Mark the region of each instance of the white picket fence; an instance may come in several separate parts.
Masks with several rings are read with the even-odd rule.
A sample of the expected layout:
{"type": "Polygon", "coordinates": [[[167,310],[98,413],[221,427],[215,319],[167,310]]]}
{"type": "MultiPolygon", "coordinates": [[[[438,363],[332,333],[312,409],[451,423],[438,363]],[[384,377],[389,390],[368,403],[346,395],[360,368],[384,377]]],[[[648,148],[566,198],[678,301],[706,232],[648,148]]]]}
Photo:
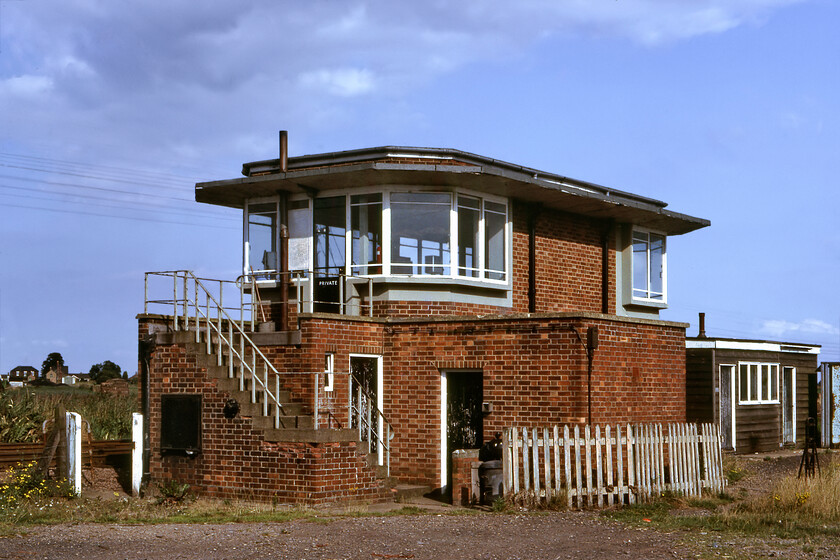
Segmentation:
{"type": "Polygon", "coordinates": [[[503,433],[503,475],[505,496],[527,496],[548,502],[565,499],[569,508],[596,507],[643,502],[667,492],[699,498],[705,489],[715,494],[724,491],[726,479],[722,471],[721,439],[717,426],[710,424],[650,424],[628,425],[622,426],[585,426],[542,428],[506,428],[503,433]]]}

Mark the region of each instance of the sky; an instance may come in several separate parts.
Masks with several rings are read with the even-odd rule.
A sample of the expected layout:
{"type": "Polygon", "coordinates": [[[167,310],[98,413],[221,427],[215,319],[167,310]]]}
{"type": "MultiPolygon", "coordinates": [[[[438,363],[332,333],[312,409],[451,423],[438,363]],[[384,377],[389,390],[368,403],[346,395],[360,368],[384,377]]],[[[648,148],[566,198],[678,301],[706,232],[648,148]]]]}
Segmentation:
{"type": "Polygon", "coordinates": [[[132,374],[137,370],[137,314],[143,312],[145,271],[189,269],[204,277],[234,279],[241,267],[241,212],[194,203],[194,183],[240,177],[241,163],[278,157],[278,130],[288,130],[290,156],[387,145],[453,148],[662,200],[674,211],[709,219],[712,227],[668,239],[668,308],[660,318],[689,323],[688,336],[697,334],[698,312],[704,312],[709,336],[821,344],[821,361],[840,361],[840,157],[840,3],[827,0],[644,0],[322,1],[61,0],[0,0],[0,372],[22,364],[39,367],[50,352],[61,352],[71,372],[88,372],[91,366],[110,359],[132,374]]]}

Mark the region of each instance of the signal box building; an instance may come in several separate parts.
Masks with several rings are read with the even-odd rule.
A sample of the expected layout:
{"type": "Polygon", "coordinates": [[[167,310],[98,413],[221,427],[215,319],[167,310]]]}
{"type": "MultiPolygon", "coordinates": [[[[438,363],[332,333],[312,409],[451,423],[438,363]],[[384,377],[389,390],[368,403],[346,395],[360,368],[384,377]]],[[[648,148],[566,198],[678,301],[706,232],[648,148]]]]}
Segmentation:
{"type": "Polygon", "coordinates": [[[211,496],[244,496],[300,503],[389,499],[392,485],[444,490],[450,484],[452,451],[479,447],[507,425],[547,426],[559,423],[678,422],[686,421],[685,324],[660,320],[659,313],[668,306],[668,239],[710,225],[707,220],[671,211],[662,201],[453,149],[390,146],[287,158],[282,135],[280,158],[244,164],[240,178],[196,184],[196,201],[239,209],[244,223],[241,278],[230,280],[242,296],[245,318],[233,316],[241,301],[201,295],[218,285],[183,272],[150,274],[150,283],[159,278],[172,297],[147,296],[147,310],[139,316],[144,394],[150,436],[147,446],[149,480],[178,479],[211,496]],[[216,320],[216,308],[228,309],[216,320]]]}

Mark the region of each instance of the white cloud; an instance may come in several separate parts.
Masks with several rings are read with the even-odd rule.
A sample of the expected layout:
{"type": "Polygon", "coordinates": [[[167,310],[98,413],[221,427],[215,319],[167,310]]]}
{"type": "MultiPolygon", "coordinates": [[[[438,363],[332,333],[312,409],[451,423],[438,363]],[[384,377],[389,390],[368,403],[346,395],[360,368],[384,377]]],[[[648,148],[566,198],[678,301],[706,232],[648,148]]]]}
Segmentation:
{"type": "Polygon", "coordinates": [[[323,69],[301,74],[300,81],[305,87],[318,89],[322,88],[332,95],[347,96],[355,96],[371,92],[374,88],[374,80],[373,73],[366,69],[343,68],[332,70],[323,69]]]}
{"type": "Polygon", "coordinates": [[[806,319],[799,322],[792,322],[784,320],[764,320],[761,326],[761,332],[768,334],[770,336],[779,338],[802,334],[806,335],[827,336],[835,336],[840,335],[840,328],[822,320],[816,319],[806,319]]]}
{"type": "Polygon", "coordinates": [[[44,94],[53,88],[53,83],[52,79],[46,76],[30,75],[16,76],[0,81],[0,96],[24,97],[23,98],[44,94]]]}

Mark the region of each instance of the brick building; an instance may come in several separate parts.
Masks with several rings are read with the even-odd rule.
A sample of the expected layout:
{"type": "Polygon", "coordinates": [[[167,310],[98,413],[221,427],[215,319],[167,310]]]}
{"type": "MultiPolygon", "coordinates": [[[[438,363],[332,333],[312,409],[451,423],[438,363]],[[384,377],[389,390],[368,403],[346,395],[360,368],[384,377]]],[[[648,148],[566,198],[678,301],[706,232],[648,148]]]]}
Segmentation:
{"type": "Polygon", "coordinates": [[[244,226],[243,273],[236,284],[246,312],[205,321],[217,305],[222,297],[201,295],[210,284],[187,273],[154,273],[174,302],[147,295],[148,307],[139,317],[144,395],[149,437],[147,453],[150,480],[175,478],[214,496],[245,496],[307,503],[385,499],[390,495],[381,479],[436,489],[448,486],[452,450],[478,447],[504,426],[685,420],[685,324],[659,320],[659,312],[668,306],[666,239],[707,226],[709,221],[666,210],[664,202],[451,149],[385,147],[287,158],[282,134],[279,159],[244,164],[243,178],[196,184],[196,201],[242,209],[244,226]]]}

